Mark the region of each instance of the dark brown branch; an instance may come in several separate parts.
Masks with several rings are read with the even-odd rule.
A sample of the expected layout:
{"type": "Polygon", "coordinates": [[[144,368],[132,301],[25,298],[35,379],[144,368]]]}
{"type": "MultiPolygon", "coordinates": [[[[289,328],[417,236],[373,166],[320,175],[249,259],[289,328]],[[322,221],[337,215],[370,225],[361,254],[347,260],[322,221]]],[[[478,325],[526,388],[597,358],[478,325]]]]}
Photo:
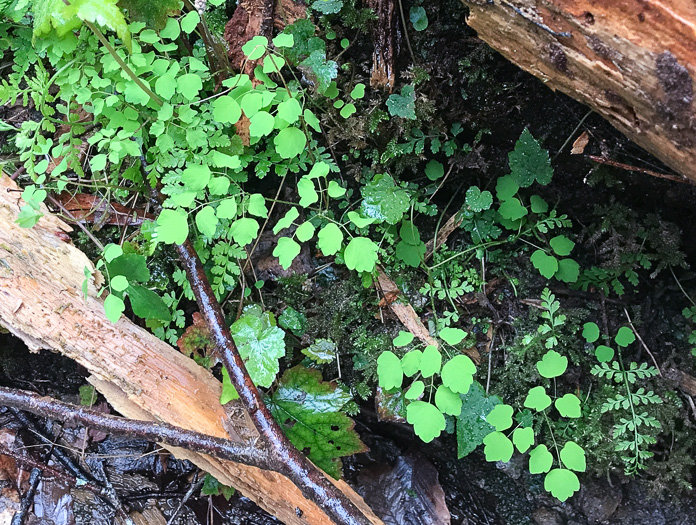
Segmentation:
{"type": "Polygon", "coordinates": [[[152,441],[205,453],[220,458],[269,470],[271,463],[266,452],[257,447],[235,444],[229,440],[205,435],[159,422],[131,420],[109,415],[79,406],[66,403],[29,392],[0,387],[0,405],[10,407],[18,408],[46,418],[64,421],[75,421],[106,432],[137,437],[152,441]]]}
{"type": "Polygon", "coordinates": [[[649,175],[655,177],[682,183],[694,185],[696,184],[695,182],[685,177],[675,175],[665,174],[642,168],[623,163],[610,159],[593,155],[587,155],[587,158],[597,163],[604,164],[628,171],[633,171],[649,175]]]}

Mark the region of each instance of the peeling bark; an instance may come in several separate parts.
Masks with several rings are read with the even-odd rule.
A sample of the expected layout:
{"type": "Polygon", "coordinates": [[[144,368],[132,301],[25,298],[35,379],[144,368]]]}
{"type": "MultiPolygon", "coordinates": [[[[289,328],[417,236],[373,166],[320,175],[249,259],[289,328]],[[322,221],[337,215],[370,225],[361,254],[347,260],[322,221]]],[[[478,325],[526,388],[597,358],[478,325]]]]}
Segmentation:
{"type": "Polygon", "coordinates": [[[591,107],[632,140],[681,174],[696,180],[696,125],[693,78],[696,73],[696,3],[677,0],[461,0],[470,10],[469,25],[476,30],[481,38],[511,61],[544,81],[550,88],[559,90],[591,107]]]}
{"type": "Polygon", "coordinates": [[[373,27],[372,36],[374,51],[370,83],[372,87],[387,88],[391,93],[395,84],[395,76],[397,48],[397,30],[398,26],[395,0],[366,0],[366,7],[373,9],[378,18],[373,27]]]}

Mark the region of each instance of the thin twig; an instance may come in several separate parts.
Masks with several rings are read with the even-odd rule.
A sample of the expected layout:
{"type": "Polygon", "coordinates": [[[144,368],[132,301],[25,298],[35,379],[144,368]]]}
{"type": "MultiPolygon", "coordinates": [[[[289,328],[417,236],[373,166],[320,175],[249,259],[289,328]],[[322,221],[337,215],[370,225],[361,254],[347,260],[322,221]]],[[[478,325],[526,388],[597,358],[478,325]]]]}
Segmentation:
{"type": "Polygon", "coordinates": [[[661,378],[663,375],[654,356],[633,324],[629,314],[625,306],[623,309],[626,317],[631,328],[640,342],[643,347],[651,358],[661,378]]]}
{"type": "Polygon", "coordinates": [[[42,470],[34,466],[31,472],[28,489],[22,497],[20,509],[12,518],[11,525],[23,525],[25,521],[28,512],[33,502],[38,485],[41,479],[42,470]]]}
{"type": "Polygon", "coordinates": [[[205,481],[205,478],[199,480],[197,472],[193,482],[179,503],[177,507],[167,523],[167,525],[172,525],[183,507],[193,494],[199,490],[203,485],[205,481]]]}
{"type": "Polygon", "coordinates": [[[633,171],[649,175],[654,177],[692,185],[696,185],[696,182],[685,177],[681,177],[674,175],[664,174],[654,171],[634,166],[603,157],[591,155],[587,155],[587,158],[597,163],[604,164],[621,169],[629,171],[633,171]]]}

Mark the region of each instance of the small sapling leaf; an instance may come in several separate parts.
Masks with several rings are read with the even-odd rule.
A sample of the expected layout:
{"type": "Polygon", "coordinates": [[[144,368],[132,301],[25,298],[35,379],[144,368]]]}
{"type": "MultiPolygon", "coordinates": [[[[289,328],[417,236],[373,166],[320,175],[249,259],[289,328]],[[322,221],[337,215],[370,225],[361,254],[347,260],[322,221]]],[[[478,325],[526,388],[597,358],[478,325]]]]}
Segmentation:
{"type": "Polygon", "coordinates": [[[575,394],[568,393],[555,401],[555,406],[561,415],[561,416],[569,418],[577,418],[581,417],[580,399],[575,394]]]}
{"type": "Polygon", "coordinates": [[[635,335],[632,329],[628,327],[624,326],[619,329],[615,338],[616,344],[622,347],[626,347],[633,343],[636,339],[635,335]]]}
{"type": "Polygon", "coordinates": [[[493,409],[488,415],[486,419],[489,424],[495,427],[496,430],[501,432],[511,427],[513,422],[512,420],[513,408],[506,404],[499,404],[493,408],[493,409]]]}
{"type": "Polygon", "coordinates": [[[568,365],[568,358],[560,354],[554,350],[550,350],[544,355],[542,359],[535,364],[539,372],[543,377],[550,378],[558,377],[564,373],[568,365]]]}
{"type": "Polygon", "coordinates": [[[525,399],[524,404],[525,407],[540,411],[544,410],[551,405],[551,398],[547,395],[543,386],[537,386],[530,389],[525,399]]]}
{"type": "Polygon", "coordinates": [[[509,462],[514,451],[513,443],[502,433],[497,431],[489,434],[485,437],[483,442],[485,446],[484,449],[486,460],[492,462],[500,461],[505,463],[509,462]]]}
{"type": "Polygon", "coordinates": [[[565,467],[572,470],[580,472],[586,472],[586,458],[584,449],[572,441],[568,441],[564,446],[560,453],[561,460],[565,467]]]}
{"type": "Polygon", "coordinates": [[[386,390],[391,390],[395,388],[400,388],[403,380],[403,373],[400,359],[391,351],[386,351],[381,353],[377,360],[377,371],[379,382],[379,386],[386,390]]]}
{"type": "Polygon", "coordinates": [[[541,444],[530,451],[529,458],[529,470],[531,474],[537,474],[549,472],[553,463],[553,457],[545,445],[541,444]]]}
{"type": "Polygon", "coordinates": [[[596,323],[592,322],[588,322],[583,325],[583,330],[582,335],[588,343],[593,343],[597,341],[600,335],[599,327],[596,323]]]}
{"type": "Polygon", "coordinates": [[[399,334],[393,340],[394,346],[398,348],[406,346],[412,342],[415,336],[410,332],[403,331],[399,331],[399,334]]]}
{"type": "Polygon", "coordinates": [[[433,345],[428,345],[424,350],[421,358],[420,369],[423,377],[428,378],[441,371],[442,356],[438,349],[433,345]]]}
{"type": "Polygon", "coordinates": [[[514,444],[520,453],[525,453],[534,443],[534,430],[530,427],[519,427],[514,430],[512,440],[514,444]]]}
{"type": "Polygon", "coordinates": [[[612,360],[614,356],[615,352],[612,348],[604,345],[599,345],[595,351],[595,356],[599,362],[608,362],[612,360]]]}
{"type": "Polygon", "coordinates": [[[476,372],[476,368],[473,362],[468,356],[458,355],[448,361],[442,368],[441,376],[443,384],[455,392],[462,394],[466,394],[473,382],[473,376],[476,372]]]}
{"type": "Polygon", "coordinates": [[[578,478],[572,471],[565,469],[554,469],[546,475],[544,483],[544,488],[560,501],[563,502],[573,495],[580,488],[580,484],[578,478]]]}
{"type": "Polygon", "coordinates": [[[436,407],[429,403],[422,401],[413,401],[407,407],[407,421],[414,426],[414,431],[424,442],[428,443],[440,435],[447,425],[444,416],[436,407]]]}

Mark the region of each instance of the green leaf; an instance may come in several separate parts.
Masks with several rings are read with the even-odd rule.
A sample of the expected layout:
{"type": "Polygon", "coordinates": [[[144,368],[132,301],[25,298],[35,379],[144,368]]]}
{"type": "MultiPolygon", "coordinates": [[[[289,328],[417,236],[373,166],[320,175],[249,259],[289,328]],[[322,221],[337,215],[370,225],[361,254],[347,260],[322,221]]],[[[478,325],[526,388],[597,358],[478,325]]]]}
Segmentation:
{"type": "Polygon", "coordinates": [[[131,22],[144,22],[146,26],[156,30],[164,28],[160,34],[162,37],[174,40],[178,37],[178,33],[173,35],[170,22],[174,22],[178,30],[178,22],[174,19],[167,18],[177,13],[180,9],[179,0],[150,0],[146,1],[138,0],[119,0],[118,5],[128,11],[128,17],[131,22]]]}
{"type": "Polygon", "coordinates": [[[518,192],[520,187],[512,176],[508,175],[498,178],[496,186],[496,194],[499,200],[504,201],[511,199],[518,192]]]}
{"type": "Polygon", "coordinates": [[[237,321],[230,327],[234,341],[253,381],[257,386],[270,387],[279,371],[279,359],[285,355],[284,331],[276,326],[272,314],[262,311],[259,306],[252,306],[247,308],[237,321]]]}
{"type": "Polygon", "coordinates": [[[241,100],[240,106],[246,116],[250,118],[256,114],[264,105],[263,98],[263,94],[257,90],[246,93],[241,100]]]}
{"type": "Polygon", "coordinates": [[[395,184],[394,180],[389,174],[376,174],[372,181],[362,188],[363,201],[361,205],[361,211],[363,216],[387,222],[390,224],[395,224],[403,218],[403,214],[410,208],[410,198],[407,192],[395,184]]]}
{"type": "MultiPolygon", "coordinates": [[[[335,61],[326,59],[326,54],[324,50],[315,49],[309,55],[300,65],[311,69],[315,76],[317,81],[319,93],[325,93],[331,84],[332,79],[337,78],[338,69],[338,65],[335,61]]],[[[305,112],[305,118],[307,116],[305,112]]]]}
{"type": "Polygon", "coordinates": [[[548,211],[549,207],[548,203],[544,199],[537,195],[532,195],[530,199],[531,211],[536,214],[545,213],[548,211]]]}
{"type": "Polygon", "coordinates": [[[515,221],[527,215],[528,211],[521,203],[520,200],[514,197],[511,197],[500,204],[498,211],[502,217],[511,221],[515,221]]]}
{"type": "Polygon", "coordinates": [[[274,139],[277,153],[284,159],[289,159],[300,155],[305,149],[307,140],[305,135],[300,129],[293,127],[287,127],[279,132],[274,139]]]}
{"type": "Polygon", "coordinates": [[[484,451],[487,461],[492,462],[500,461],[504,463],[509,462],[514,451],[513,444],[503,433],[495,431],[489,434],[484,438],[483,442],[485,446],[484,451]]]}
{"type": "Polygon", "coordinates": [[[188,34],[192,33],[200,22],[200,17],[197,11],[194,10],[189,12],[180,20],[181,28],[184,32],[188,34]]]}
{"type": "Polygon", "coordinates": [[[289,305],[278,318],[278,324],[283,328],[291,331],[295,336],[300,337],[306,332],[308,325],[306,316],[289,305]]]}
{"type": "Polygon", "coordinates": [[[557,279],[563,282],[572,283],[577,282],[580,272],[580,267],[578,263],[574,260],[570,259],[561,259],[558,263],[559,268],[555,275],[556,279],[557,279]]]}
{"type": "Polygon", "coordinates": [[[400,359],[391,351],[383,351],[377,359],[377,371],[379,383],[379,386],[386,390],[391,390],[395,388],[400,388],[403,381],[403,373],[400,359]]]}
{"type": "Polygon", "coordinates": [[[157,240],[166,244],[182,244],[186,239],[188,235],[188,227],[187,214],[183,211],[179,209],[164,209],[157,218],[155,231],[157,235],[157,240]]]}
{"type": "Polygon", "coordinates": [[[552,378],[560,376],[566,371],[568,364],[568,358],[560,354],[554,350],[550,350],[544,355],[542,359],[535,364],[541,376],[548,378],[552,378]]]}
{"type": "Polygon", "coordinates": [[[196,225],[199,231],[208,238],[212,238],[214,235],[217,227],[218,221],[215,211],[211,206],[207,205],[197,212],[195,219],[196,225]]]}
{"type": "Polygon", "coordinates": [[[284,58],[277,55],[273,55],[269,54],[264,57],[263,62],[262,71],[267,74],[274,73],[280,73],[286,62],[284,58]]]}
{"type": "MultiPolygon", "coordinates": [[[[160,37],[166,39],[172,40],[176,40],[180,36],[181,32],[179,21],[174,18],[166,18],[164,23],[158,27],[165,26],[160,32],[160,37]]],[[[162,1],[166,1],[172,3],[176,6],[174,9],[178,8],[178,2],[171,0],[159,0],[162,1]]],[[[141,4],[155,4],[158,2],[138,2],[141,4]]],[[[134,0],[125,0],[125,1],[130,3],[134,2],[134,0]]],[[[120,0],[120,4],[123,5],[124,0],[120,0]]]]}
{"type": "Polygon", "coordinates": [[[210,168],[206,165],[190,164],[182,172],[181,180],[188,191],[198,192],[206,187],[210,179],[211,175],[210,168]]]}
{"type": "Polygon", "coordinates": [[[459,395],[443,385],[440,385],[437,390],[435,396],[435,403],[442,413],[454,416],[458,416],[462,409],[462,401],[459,395]]]}
{"type": "Polygon", "coordinates": [[[229,234],[236,243],[243,247],[251,243],[258,236],[259,226],[258,222],[254,219],[245,217],[236,220],[230,225],[229,234]]]}
{"type": "Polygon", "coordinates": [[[425,378],[431,377],[435,374],[440,372],[441,368],[442,356],[438,349],[433,345],[428,345],[424,350],[421,358],[420,367],[422,375],[425,378]]]}
{"type": "Polygon", "coordinates": [[[321,372],[297,366],[286,371],[281,378],[279,386],[268,400],[268,407],[293,445],[301,451],[305,451],[312,462],[335,478],[339,478],[341,473],[341,457],[363,452],[366,448],[353,428],[355,423],[342,411],[351,398],[349,391],[333,382],[322,381],[321,372]]]}
{"type": "Polygon", "coordinates": [[[600,336],[600,332],[599,328],[597,324],[593,322],[588,322],[583,325],[583,330],[582,335],[588,343],[593,343],[598,340],[599,336],[600,336]]]}
{"type": "Polygon", "coordinates": [[[478,445],[482,444],[485,437],[495,430],[489,423],[487,423],[486,419],[491,410],[500,403],[500,399],[496,396],[490,396],[486,395],[482,386],[477,382],[473,382],[472,386],[465,395],[460,395],[464,408],[459,415],[456,422],[456,431],[458,454],[458,458],[462,458],[472,452],[478,445]]]}
{"type": "Polygon", "coordinates": [[[529,131],[525,129],[516,143],[514,151],[509,153],[509,163],[511,171],[511,175],[518,185],[523,188],[529,186],[535,182],[544,185],[548,184],[551,180],[553,173],[549,156],[547,151],[541,148],[540,144],[534,138],[529,131]]]}
{"type": "Polygon", "coordinates": [[[248,213],[257,217],[265,218],[268,217],[268,211],[265,204],[265,199],[262,194],[257,193],[249,195],[248,205],[247,209],[248,213]]]}
{"type": "Polygon", "coordinates": [[[321,133],[321,127],[320,122],[311,110],[305,108],[303,115],[305,121],[307,125],[316,131],[321,133]]]}
{"type": "Polygon", "coordinates": [[[415,107],[415,94],[414,87],[410,85],[407,85],[402,88],[401,94],[394,94],[390,95],[386,102],[388,110],[391,116],[399,117],[412,120],[416,120],[415,107]]]}
{"type": "Polygon", "coordinates": [[[220,403],[223,405],[231,401],[239,398],[238,394],[231,382],[228,371],[223,366],[222,371],[223,380],[222,383],[222,390],[221,394],[220,403]]]}
{"type": "Polygon", "coordinates": [[[234,124],[241,118],[241,108],[236,100],[232,96],[225,95],[214,100],[212,104],[212,114],[214,120],[221,123],[234,124]]]}
{"type": "Polygon", "coordinates": [[[404,355],[401,360],[401,365],[403,372],[406,376],[410,377],[416,374],[420,369],[420,365],[423,354],[421,350],[411,350],[404,355]]]}
{"type": "Polygon", "coordinates": [[[553,456],[548,450],[546,446],[542,444],[531,450],[529,456],[529,470],[531,474],[540,474],[549,472],[553,464],[553,456]]]}
{"type": "Polygon", "coordinates": [[[337,351],[336,343],[329,339],[318,339],[307,348],[302,349],[302,353],[315,362],[321,364],[329,363],[336,359],[337,351]]]}
{"type": "Polygon", "coordinates": [[[440,330],[439,337],[447,343],[451,345],[456,345],[460,343],[466,338],[468,334],[463,330],[456,328],[447,327],[440,330]]]}
{"type": "Polygon", "coordinates": [[[339,251],[341,247],[343,239],[343,234],[340,228],[335,223],[327,223],[319,232],[317,246],[325,256],[333,255],[339,251]]]}
{"type": "Polygon", "coordinates": [[[299,216],[299,212],[296,207],[291,207],[286,213],[276,224],[273,229],[273,234],[276,235],[285,228],[289,228],[293,223],[299,216]]]}
{"type": "Polygon", "coordinates": [[[574,242],[569,239],[564,235],[559,235],[552,238],[549,242],[551,247],[557,255],[562,256],[568,256],[571,252],[575,244],[574,242]]]}
{"type": "Polygon", "coordinates": [[[307,207],[319,201],[319,197],[315,189],[314,182],[306,175],[298,180],[297,188],[300,199],[299,204],[303,207],[307,207]]]}
{"type": "Polygon", "coordinates": [[[275,126],[275,118],[269,113],[265,111],[259,111],[250,117],[250,121],[249,132],[251,137],[261,137],[269,135],[273,130],[275,126]]]}
{"type": "Polygon", "coordinates": [[[424,8],[420,6],[415,6],[410,8],[410,20],[413,26],[416,31],[421,31],[425,30],[428,26],[428,20],[427,15],[424,8]]]}
{"type": "Polygon", "coordinates": [[[577,418],[581,417],[580,399],[573,394],[568,393],[555,401],[555,405],[561,416],[569,418],[577,418]]]}
{"type": "Polygon", "coordinates": [[[356,112],[356,108],[354,104],[352,103],[347,103],[340,111],[340,115],[345,119],[349,118],[352,115],[356,112]]]}
{"type": "Polygon", "coordinates": [[[108,263],[114,260],[119,257],[123,254],[123,250],[121,246],[117,244],[111,243],[104,247],[103,254],[105,261],[108,263]]]}
{"type": "MultiPolygon", "coordinates": [[[[70,19],[75,18],[97,24],[102,27],[115,31],[126,47],[131,51],[131,37],[129,29],[123,13],[117,4],[116,0],[73,0],[70,4],[61,6],[62,14],[57,8],[57,2],[53,4],[53,10],[54,14],[53,24],[56,28],[59,36],[63,36],[68,31],[77,27],[70,27],[64,32],[61,31],[61,25],[66,24],[71,24],[70,19]],[[57,19],[60,19],[60,23],[56,25],[57,19]]],[[[36,33],[36,20],[35,22],[35,35],[36,33]]]]}
{"type": "Polygon", "coordinates": [[[610,347],[603,345],[599,345],[595,351],[595,355],[599,362],[608,362],[612,360],[615,354],[614,350],[610,347]]]}
{"type": "Polygon", "coordinates": [[[466,394],[473,382],[473,376],[476,372],[476,368],[473,362],[468,356],[458,355],[446,362],[441,371],[441,377],[443,384],[455,392],[462,394],[466,394]]]}
{"type": "Polygon", "coordinates": [[[419,245],[415,245],[408,244],[401,240],[396,247],[395,253],[396,257],[410,266],[415,268],[420,266],[424,259],[424,256],[426,252],[426,244],[421,242],[419,245]]]}
{"type": "Polygon", "coordinates": [[[514,444],[520,453],[525,453],[534,443],[535,438],[533,428],[529,427],[519,427],[514,430],[512,440],[514,444]]]}
{"type": "Polygon", "coordinates": [[[354,87],[349,96],[355,100],[358,100],[363,98],[365,94],[365,84],[361,83],[357,83],[354,87]]]}
{"type": "Polygon", "coordinates": [[[125,290],[129,285],[128,280],[125,276],[121,275],[116,275],[111,278],[110,287],[117,292],[121,292],[125,290]]]}
{"type": "Polygon", "coordinates": [[[113,323],[115,323],[119,320],[121,315],[125,309],[125,305],[122,299],[113,294],[109,294],[106,298],[104,302],[105,316],[106,314],[107,319],[113,323]]]}
{"type": "Polygon", "coordinates": [[[227,195],[229,191],[230,184],[230,180],[226,177],[222,176],[217,176],[210,179],[208,186],[208,190],[211,195],[227,195]]]}
{"type": "Polygon", "coordinates": [[[399,231],[399,235],[402,240],[407,244],[414,246],[419,246],[422,244],[420,234],[416,226],[410,221],[404,220],[399,231]]]}
{"type": "Polygon", "coordinates": [[[202,89],[202,82],[201,77],[196,74],[191,73],[180,76],[176,79],[177,91],[185,97],[189,101],[191,101],[198,96],[199,91],[202,89]]]}
{"type": "Polygon", "coordinates": [[[257,35],[250,40],[242,46],[242,51],[248,59],[252,61],[261,58],[265,53],[267,49],[268,43],[268,39],[263,36],[257,35]]]}
{"type": "Polygon", "coordinates": [[[222,495],[228,502],[235,493],[235,489],[231,487],[222,484],[215,478],[209,474],[206,474],[203,485],[201,488],[201,494],[208,496],[218,496],[222,495]]]}
{"type": "Polygon", "coordinates": [[[480,212],[488,209],[492,206],[493,202],[492,194],[487,191],[482,191],[476,186],[471,186],[466,193],[466,203],[473,212],[480,212]]]}
{"type": "Polygon", "coordinates": [[[297,229],[295,233],[296,238],[301,242],[305,242],[309,240],[313,237],[315,232],[315,228],[311,222],[305,222],[300,225],[297,229]]]}
{"type": "Polygon", "coordinates": [[[354,237],[347,246],[344,252],[344,258],[346,266],[350,269],[360,272],[373,272],[378,258],[378,245],[369,239],[364,237],[354,237]]]}
{"type": "Polygon", "coordinates": [[[496,406],[491,412],[486,419],[489,425],[493,425],[498,432],[506,430],[512,426],[512,418],[513,408],[509,405],[500,404],[496,406]]]}
{"type": "Polygon", "coordinates": [[[443,164],[439,162],[434,160],[430,160],[426,165],[425,169],[425,173],[428,178],[432,181],[436,181],[444,176],[444,168],[443,164]]]}
{"type": "Polygon", "coordinates": [[[216,210],[216,214],[218,218],[225,219],[230,219],[235,217],[237,213],[237,200],[234,198],[229,198],[221,201],[218,206],[216,210]]]}
{"type": "Polygon", "coordinates": [[[301,250],[301,246],[291,238],[287,237],[282,237],[278,239],[278,243],[273,252],[273,256],[277,257],[281,266],[286,270],[292,265],[292,262],[299,254],[301,250]]]}
{"type": "Polygon", "coordinates": [[[274,46],[279,48],[282,47],[292,48],[294,45],[294,38],[292,34],[284,33],[279,33],[272,41],[274,46]]]}
{"type": "Polygon", "coordinates": [[[338,13],[342,9],[343,5],[343,0],[315,0],[312,4],[312,8],[325,15],[334,14],[338,13]]]}
{"type": "Polygon", "coordinates": [[[544,483],[544,488],[560,501],[564,502],[576,492],[580,489],[580,484],[578,478],[572,471],[564,469],[554,469],[546,475],[544,483]]]}
{"type": "Polygon", "coordinates": [[[567,441],[560,453],[561,460],[565,467],[571,470],[582,472],[586,472],[586,461],[584,449],[572,441],[567,441]]]}
{"type": "Polygon", "coordinates": [[[544,410],[551,405],[551,398],[547,395],[543,386],[537,386],[530,389],[525,399],[524,404],[525,407],[540,411],[544,410]]]}
{"type": "Polygon", "coordinates": [[[548,255],[542,250],[536,250],[532,255],[530,259],[533,265],[545,278],[550,279],[558,270],[558,261],[555,257],[548,255]]]}
{"type": "Polygon", "coordinates": [[[143,286],[135,284],[131,284],[127,291],[133,313],[139,317],[146,319],[156,319],[164,321],[171,321],[171,313],[161,297],[153,291],[143,286]]]}
{"type": "Polygon", "coordinates": [[[632,329],[628,327],[624,326],[619,329],[614,339],[617,345],[622,347],[626,347],[633,343],[636,339],[635,335],[632,329]]]}
{"type": "Polygon", "coordinates": [[[413,382],[405,394],[404,397],[409,400],[415,400],[419,398],[423,394],[425,387],[425,385],[423,381],[418,380],[413,382]]]}
{"type": "MultiPolygon", "coordinates": [[[[150,272],[147,266],[147,259],[145,256],[133,253],[119,255],[106,262],[107,271],[109,275],[123,275],[131,282],[147,282],[150,278],[150,272]]],[[[115,246],[120,249],[120,246],[112,244],[106,247],[115,246]]],[[[104,254],[106,261],[107,257],[106,248],[104,254]]]]}
{"type": "Polygon", "coordinates": [[[446,426],[446,422],[442,413],[434,406],[423,401],[413,401],[407,407],[407,422],[413,425],[415,433],[426,443],[430,442],[434,439],[439,436],[446,426]]]}
{"type": "Polygon", "coordinates": [[[406,346],[412,342],[415,336],[410,332],[403,331],[399,331],[398,336],[393,339],[393,345],[398,348],[406,346]]]}
{"type": "Polygon", "coordinates": [[[341,187],[335,180],[329,181],[328,190],[327,188],[328,193],[331,198],[339,198],[346,194],[346,188],[341,187]]]}
{"type": "Polygon", "coordinates": [[[277,106],[277,115],[288,123],[292,124],[297,121],[302,113],[302,108],[299,102],[296,98],[290,98],[282,102],[277,106]]]}
{"type": "Polygon", "coordinates": [[[354,211],[350,211],[347,215],[349,219],[356,227],[360,228],[364,228],[375,222],[376,219],[372,218],[367,218],[363,217],[358,213],[354,211]]]}

